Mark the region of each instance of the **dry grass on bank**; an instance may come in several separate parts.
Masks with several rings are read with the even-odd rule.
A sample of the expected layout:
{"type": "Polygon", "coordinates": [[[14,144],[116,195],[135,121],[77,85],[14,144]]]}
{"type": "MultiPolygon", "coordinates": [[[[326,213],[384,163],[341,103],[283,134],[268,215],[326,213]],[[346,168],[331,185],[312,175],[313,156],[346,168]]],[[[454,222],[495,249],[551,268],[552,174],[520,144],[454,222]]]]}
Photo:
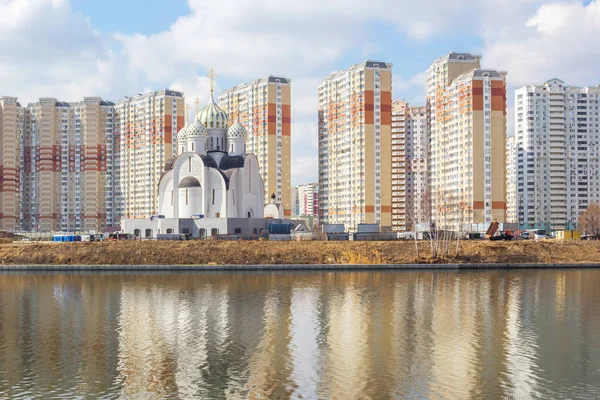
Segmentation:
{"type": "MultiPolygon", "coordinates": [[[[413,242],[328,242],[204,241],[171,242],[166,241],[123,241],[95,243],[46,243],[0,244],[0,264],[36,264],[97,265],[101,264],[124,265],[220,264],[226,265],[263,264],[383,264],[432,263],[441,261],[428,258],[429,242],[419,242],[421,258],[417,259],[413,242]]],[[[535,242],[531,241],[511,242],[463,241],[459,258],[452,258],[442,262],[475,263],[600,263],[600,242],[567,242],[551,241],[535,242]]]]}

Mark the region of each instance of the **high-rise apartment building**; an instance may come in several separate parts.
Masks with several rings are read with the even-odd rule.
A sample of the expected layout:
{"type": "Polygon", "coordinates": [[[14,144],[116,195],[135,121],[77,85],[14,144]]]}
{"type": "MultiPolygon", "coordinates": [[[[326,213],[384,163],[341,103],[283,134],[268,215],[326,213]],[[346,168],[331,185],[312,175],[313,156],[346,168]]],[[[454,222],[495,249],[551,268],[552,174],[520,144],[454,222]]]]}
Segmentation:
{"type": "Polygon", "coordinates": [[[506,163],[506,73],[480,68],[480,57],[470,54],[450,53],[434,62],[426,72],[427,94],[427,108],[429,120],[430,155],[430,176],[432,211],[432,218],[440,228],[463,228],[468,225],[480,224],[484,226],[495,220],[505,223],[506,197],[505,179],[506,163]]]}
{"type": "Polygon", "coordinates": [[[296,216],[300,215],[299,212],[299,204],[298,187],[292,187],[290,193],[290,202],[291,214],[292,216],[296,216]]]}
{"type": "Polygon", "coordinates": [[[180,129],[184,127],[185,113],[184,95],[180,92],[168,90],[160,90],[148,94],[127,97],[116,104],[116,134],[120,140],[118,154],[118,159],[120,171],[120,179],[118,185],[122,199],[122,218],[148,218],[156,214],[158,209],[157,197],[159,179],[164,170],[165,162],[176,154],[177,134],[180,129]]]}
{"type": "Polygon", "coordinates": [[[30,104],[23,110],[22,125],[21,167],[22,171],[21,187],[22,199],[21,229],[28,231],[67,231],[72,232],[103,231],[108,227],[116,225],[116,213],[111,184],[115,173],[111,156],[114,127],[114,104],[104,101],[98,97],[86,97],[83,101],[76,103],[61,102],[54,98],[40,98],[38,102],[30,104]]]}
{"type": "Polygon", "coordinates": [[[429,205],[428,154],[429,144],[427,126],[427,114],[425,106],[410,106],[406,101],[393,101],[392,106],[392,229],[397,231],[412,230],[416,223],[429,222],[430,203],[429,205]]]}
{"type": "Polygon", "coordinates": [[[318,87],[319,127],[319,217],[321,223],[344,223],[347,230],[355,231],[359,223],[379,223],[384,230],[392,227],[391,126],[391,105],[392,65],[384,62],[366,61],[344,70],[332,73],[323,80],[318,87]]]}
{"type": "Polygon", "coordinates": [[[559,79],[552,79],[544,83],[525,86],[515,91],[515,137],[513,147],[514,156],[510,169],[515,170],[515,175],[509,176],[508,186],[514,188],[514,197],[510,200],[515,203],[515,212],[510,215],[511,220],[518,220],[521,227],[527,229],[534,228],[551,230],[572,229],[576,227],[579,215],[591,202],[600,202],[600,132],[599,128],[600,98],[600,86],[586,87],[569,86],[559,79]]]}
{"type": "Polygon", "coordinates": [[[290,202],[291,184],[291,82],[288,78],[269,76],[227,89],[219,97],[219,103],[230,116],[231,125],[237,120],[245,127],[248,133],[247,152],[252,153],[258,158],[261,175],[265,188],[265,204],[270,202],[273,193],[276,197],[276,201],[283,204],[285,216],[289,217],[292,213],[290,202]]]}
{"type": "Polygon", "coordinates": [[[517,207],[516,182],[516,157],[515,136],[508,136],[506,143],[506,160],[507,164],[506,179],[507,201],[506,222],[513,223],[517,221],[516,217],[517,207]]]}
{"type": "Polygon", "coordinates": [[[298,199],[298,215],[307,216],[318,216],[318,183],[309,183],[304,185],[300,185],[297,187],[298,199]]]}
{"type": "Polygon", "coordinates": [[[19,229],[20,209],[20,180],[21,176],[20,157],[20,144],[22,109],[16,97],[0,97],[0,231],[14,231],[19,229]]]}

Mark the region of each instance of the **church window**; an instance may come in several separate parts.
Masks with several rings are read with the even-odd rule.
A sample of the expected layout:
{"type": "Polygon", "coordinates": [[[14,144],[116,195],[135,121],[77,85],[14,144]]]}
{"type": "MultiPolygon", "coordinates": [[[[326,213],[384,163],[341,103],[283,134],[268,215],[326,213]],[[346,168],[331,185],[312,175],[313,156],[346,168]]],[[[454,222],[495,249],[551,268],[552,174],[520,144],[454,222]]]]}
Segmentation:
{"type": "Polygon", "coordinates": [[[181,149],[181,153],[184,153],[185,151],[184,152],[184,148],[182,145],[181,149]]]}
{"type": "Polygon", "coordinates": [[[231,144],[231,148],[230,152],[233,152],[233,144],[231,144]]]}
{"type": "Polygon", "coordinates": [[[212,189],[212,205],[216,204],[215,203],[215,189],[212,189]]]}
{"type": "Polygon", "coordinates": [[[172,234],[173,233],[173,229],[169,228],[168,228],[166,233],[168,234],[172,234]]]}
{"type": "Polygon", "coordinates": [[[194,151],[194,143],[191,143],[191,150],[194,151]]]}
{"type": "Polygon", "coordinates": [[[191,172],[191,163],[192,165],[191,160],[192,159],[190,156],[188,159],[189,172],[191,172]]]}
{"type": "Polygon", "coordinates": [[[237,234],[241,234],[242,232],[241,228],[235,228],[234,233],[237,234]]]}
{"type": "Polygon", "coordinates": [[[188,190],[186,187],[186,193],[185,191],[186,197],[186,205],[190,204],[189,203],[188,190]]]}

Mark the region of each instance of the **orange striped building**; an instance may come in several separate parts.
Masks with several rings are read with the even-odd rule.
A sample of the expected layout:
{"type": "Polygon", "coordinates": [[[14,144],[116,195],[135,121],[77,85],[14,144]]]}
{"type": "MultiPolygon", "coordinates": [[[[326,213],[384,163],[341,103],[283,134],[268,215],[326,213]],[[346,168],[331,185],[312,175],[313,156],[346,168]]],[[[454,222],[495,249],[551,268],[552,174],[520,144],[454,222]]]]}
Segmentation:
{"type": "Polygon", "coordinates": [[[434,62],[427,71],[427,108],[429,119],[430,152],[431,164],[430,170],[432,217],[439,227],[451,229],[480,229],[494,220],[505,223],[506,203],[506,158],[506,73],[480,67],[480,56],[464,53],[450,53],[434,62]]]}
{"type": "Polygon", "coordinates": [[[320,223],[334,223],[345,224],[346,230],[355,231],[359,223],[379,223],[383,229],[391,229],[392,222],[391,147],[391,118],[392,112],[391,99],[392,77],[391,64],[383,62],[365,61],[346,70],[332,73],[324,79],[318,87],[319,149],[319,215],[320,223]]]}
{"type": "Polygon", "coordinates": [[[114,172],[110,152],[113,146],[114,104],[104,101],[98,97],[86,97],[83,101],[76,103],[61,102],[54,98],[40,98],[38,102],[30,104],[23,110],[21,156],[22,161],[21,202],[21,228],[26,231],[101,232],[116,223],[112,200],[113,196],[110,186],[114,172]]]}
{"type": "Polygon", "coordinates": [[[265,187],[265,204],[269,204],[272,194],[275,194],[277,202],[283,204],[285,217],[291,217],[291,201],[290,197],[291,189],[291,82],[288,78],[269,76],[227,89],[219,97],[220,106],[229,114],[230,125],[238,120],[248,132],[247,145],[247,152],[256,156],[259,162],[261,176],[265,187]]]}
{"type": "Polygon", "coordinates": [[[20,203],[20,176],[21,172],[20,161],[20,140],[22,109],[16,97],[0,97],[0,231],[13,231],[18,230],[19,225],[20,203]]]}
{"type": "Polygon", "coordinates": [[[121,208],[119,213],[123,219],[149,218],[158,212],[158,184],[166,161],[176,155],[177,133],[185,126],[185,102],[183,93],[169,90],[160,90],[148,94],[127,97],[116,104],[116,134],[119,138],[119,148],[116,154],[118,158],[119,170],[117,186],[121,197],[121,208]]]}

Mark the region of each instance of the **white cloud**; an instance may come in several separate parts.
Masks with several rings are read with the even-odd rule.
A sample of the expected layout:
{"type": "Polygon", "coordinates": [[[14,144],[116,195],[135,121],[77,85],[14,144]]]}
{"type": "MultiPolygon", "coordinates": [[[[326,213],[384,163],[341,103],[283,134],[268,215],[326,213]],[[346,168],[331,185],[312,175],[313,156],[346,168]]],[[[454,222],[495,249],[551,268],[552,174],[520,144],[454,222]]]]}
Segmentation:
{"type": "Polygon", "coordinates": [[[488,37],[484,49],[484,64],[508,71],[507,79],[511,88],[544,81],[556,77],[560,78],[568,84],[591,85],[600,83],[600,74],[597,66],[600,62],[600,48],[597,43],[600,33],[600,3],[596,1],[586,6],[579,2],[569,1],[544,4],[532,15],[520,25],[516,26],[515,33],[501,38],[488,37]]]}

